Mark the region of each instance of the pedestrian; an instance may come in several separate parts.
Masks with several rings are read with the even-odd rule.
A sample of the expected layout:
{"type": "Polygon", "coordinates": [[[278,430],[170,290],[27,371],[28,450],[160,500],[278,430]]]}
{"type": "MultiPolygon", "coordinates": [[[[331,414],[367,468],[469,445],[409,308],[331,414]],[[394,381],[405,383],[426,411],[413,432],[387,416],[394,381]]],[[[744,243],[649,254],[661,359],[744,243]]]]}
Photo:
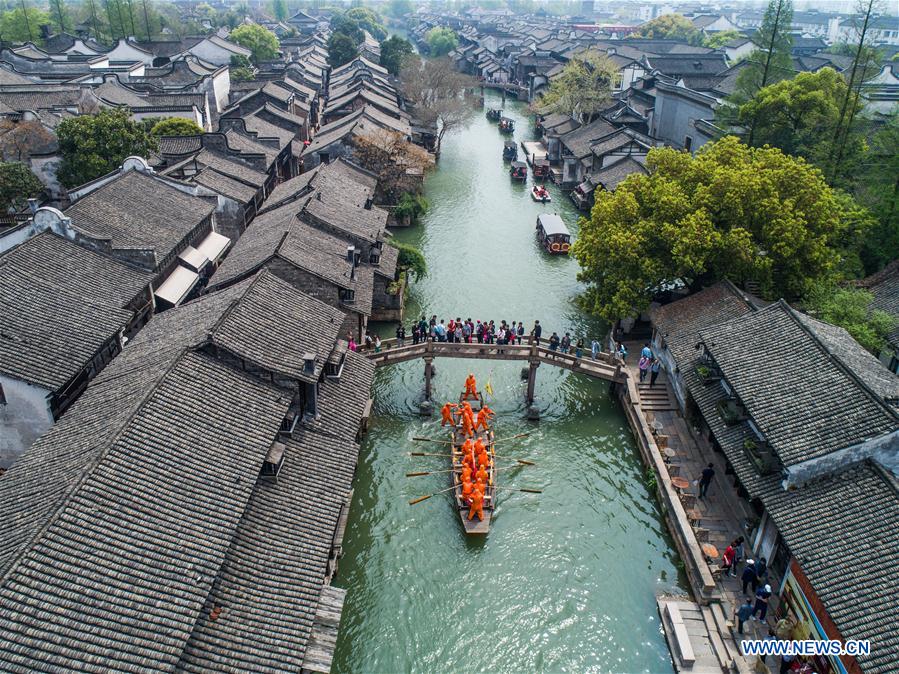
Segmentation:
{"type": "Polygon", "coordinates": [[[412,339],[413,337],[413,345],[418,344],[421,340],[421,333],[419,325],[416,322],[413,326],[412,339]]]}
{"type": "Polygon", "coordinates": [[[766,584],[758,589],[755,596],[755,604],[752,613],[752,617],[755,618],[757,613],[759,613],[758,620],[765,623],[769,600],[772,593],[771,586],[766,584]]]}
{"type": "Polygon", "coordinates": [[[658,358],[653,358],[650,367],[650,383],[649,387],[653,388],[659,374],[660,370],[660,362],[658,358]]]}
{"type": "Polygon", "coordinates": [[[648,371],[650,366],[650,359],[645,356],[641,355],[641,356],[638,362],[639,374],[639,382],[642,383],[644,382],[648,371]]]}
{"type": "Polygon", "coordinates": [[[750,559],[747,559],[746,564],[741,575],[742,591],[745,594],[749,585],[753,586],[753,593],[757,588],[758,582],[754,560],[750,559]]]}
{"type": "Polygon", "coordinates": [[[593,339],[591,343],[591,354],[593,359],[596,360],[600,351],[601,351],[601,346],[599,340],[593,339]]]}
{"type": "Polygon", "coordinates": [[[397,345],[400,346],[405,346],[405,327],[401,324],[397,327],[396,331],[397,345]]]}
{"type": "Polygon", "coordinates": [[[564,336],[561,338],[560,345],[560,351],[566,354],[570,352],[571,340],[570,333],[566,332],[564,336]]]}
{"type": "Polygon", "coordinates": [[[471,319],[469,318],[464,324],[462,328],[463,338],[466,343],[471,343],[472,329],[471,319]]]}
{"type": "Polygon", "coordinates": [[[739,607],[737,611],[738,627],[738,633],[742,635],[744,633],[743,629],[745,622],[752,616],[753,605],[749,596],[745,596],[743,603],[739,607]]]}
{"type": "Polygon", "coordinates": [[[439,323],[440,324],[435,325],[434,330],[438,342],[447,342],[447,329],[442,318],[439,323]]]}
{"type": "Polygon", "coordinates": [[[641,351],[641,356],[649,359],[653,358],[653,353],[648,343],[644,343],[644,345],[641,351]]]}
{"type": "Polygon", "coordinates": [[[455,321],[451,318],[447,326],[447,341],[452,344],[455,340],[455,321]]]}
{"type": "Polygon", "coordinates": [[[723,553],[721,567],[725,574],[725,575],[729,573],[734,562],[736,541],[732,541],[727,547],[723,553]]]}
{"type": "Polygon", "coordinates": [[[626,359],[628,355],[628,352],[623,342],[619,342],[618,347],[618,354],[623,364],[626,364],[626,359]]]}
{"type": "Polygon", "coordinates": [[[736,539],[735,555],[734,562],[731,569],[731,575],[736,578],[738,565],[742,560],[745,554],[745,538],[741,536],[736,539]]]}
{"type": "Polygon", "coordinates": [[[523,336],[525,331],[523,325],[523,323],[519,320],[517,330],[517,344],[521,346],[523,336]]]}
{"type": "Polygon", "coordinates": [[[584,346],[584,340],[580,336],[577,340],[575,347],[575,354],[578,359],[582,358],[584,346]]]}
{"type": "Polygon", "coordinates": [[[419,330],[419,338],[421,342],[427,341],[428,336],[429,332],[429,326],[427,320],[423,314],[418,324],[419,330]]]}
{"type": "Polygon", "coordinates": [[[554,352],[558,350],[560,343],[560,339],[555,331],[553,332],[549,340],[549,349],[554,352]]]}
{"type": "Polygon", "coordinates": [[[535,320],[534,326],[530,334],[533,339],[533,342],[538,346],[540,345],[540,341],[542,333],[542,326],[540,326],[539,320],[535,320]]]}
{"type": "Polygon", "coordinates": [[[348,342],[348,349],[351,351],[355,352],[359,349],[355,341],[352,336],[350,336],[348,342]]]}
{"type": "Polygon", "coordinates": [[[766,582],[768,575],[767,562],[765,557],[760,557],[756,564],[755,568],[756,572],[757,580],[755,587],[766,582]]]}
{"type": "Polygon", "coordinates": [[[706,468],[703,469],[698,481],[699,489],[699,498],[702,499],[707,495],[708,488],[715,474],[713,463],[709,463],[706,468]]]}
{"type": "Polygon", "coordinates": [[[381,351],[381,341],[379,336],[375,334],[374,341],[374,351],[377,353],[381,351]]]}
{"type": "Polygon", "coordinates": [[[371,332],[366,332],[364,339],[365,350],[368,351],[372,349],[373,345],[373,338],[371,332]]]}
{"type": "Polygon", "coordinates": [[[461,322],[460,324],[458,321],[456,324],[454,336],[455,336],[455,342],[462,343],[464,339],[464,334],[461,322]]]}

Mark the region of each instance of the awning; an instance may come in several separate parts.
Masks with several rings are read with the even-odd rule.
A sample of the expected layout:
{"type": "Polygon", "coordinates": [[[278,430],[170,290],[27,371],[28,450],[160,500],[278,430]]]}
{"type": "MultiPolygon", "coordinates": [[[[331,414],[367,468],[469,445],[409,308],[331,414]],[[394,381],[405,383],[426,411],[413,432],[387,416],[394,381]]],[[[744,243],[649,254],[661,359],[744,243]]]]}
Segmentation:
{"type": "Polygon", "coordinates": [[[187,248],[179,254],[179,259],[190,269],[198,273],[202,271],[205,266],[209,263],[209,259],[192,246],[187,246],[187,248]]]}
{"type": "Polygon", "coordinates": [[[196,285],[199,280],[199,275],[183,266],[179,265],[175,269],[166,279],[155,292],[156,296],[174,306],[179,305],[196,285]]]}
{"type": "Polygon", "coordinates": [[[203,255],[214,263],[218,262],[223,254],[228,248],[231,242],[229,238],[216,232],[212,231],[207,236],[196,248],[203,255]]]}

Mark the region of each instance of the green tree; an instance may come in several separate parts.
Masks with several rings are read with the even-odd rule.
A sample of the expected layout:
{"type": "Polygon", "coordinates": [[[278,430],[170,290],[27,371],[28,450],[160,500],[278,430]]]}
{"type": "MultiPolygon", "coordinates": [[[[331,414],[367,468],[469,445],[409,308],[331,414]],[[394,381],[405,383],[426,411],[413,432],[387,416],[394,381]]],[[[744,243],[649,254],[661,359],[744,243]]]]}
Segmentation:
{"type": "Polygon", "coordinates": [[[571,59],[565,66],[561,74],[550,81],[550,87],[536,106],[540,113],[561,113],[569,115],[585,123],[590,123],[598,113],[609,106],[613,90],[620,76],[619,67],[608,56],[600,52],[591,50],[582,53],[571,59]]]}
{"type": "Polygon", "coordinates": [[[350,62],[358,56],[358,49],[351,37],[341,32],[333,32],[328,41],[328,63],[335,68],[350,62]]]}
{"type": "Polygon", "coordinates": [[[272,11],[274,16],[277,21],[283,21],[287,18],[289,13],[286,0],[272,0],[272,11]]]}
{"type": "Polygon", "coordinates": [[[427,34],[426,40],[428,44],[430,55],[436,57],[444,56],[458,47],[458,38],[452,29],[444,27],[437,27],[430,30],[427,34]]]}
{"type": "Polygon", "coordinates": [[[28,198],[36,197],[42,191],[44,186],[25,164],[17,162],[0,162],[0,213],[16,212],[22,210],[27,203],[28,198]]]}
{"type": "Polygon", "coordinates": [[[393,36],[381,42],[380,65],[386,68],[392,75],[398,75],[404,59],[414,53],[413,46],[409,41],[397,36],[393,36]]]}
{"type": "Polygon", "coordinates": [[[387,243],[399,251],[397,261],[397,265],[401,270],[405,270],[412,277],[416,280],[424,278],[427,274],[427,265],[426,260],[422,252],[416,247],[410,244],[396,241],[392,239],[387,243]]]}
{"type": "Polygon", "coordinates": [[[172,117],[157,122],[151,129],[151,135],[158,137],[167,136],[187,136],[200,135],[205,132],[195,121],[184,118],[176,117],[172,117]]]}
{"type": "Polygon", "coordinates": [[[129,110],[104,108],[97,115],[83,115],[65,119],[56,127],[62,161],[58,171],[59,180],[68,188],[86,183],[114,170],[129,156],[135,155],[145,157],[157,148],[156,140],[148,132],[143,124],[131,120],[129,110]]]}
{"type": "Polygon", "coordinates": [[[889,313],[871,308],[874,297],[869,291],[861,288],[841,287],[829,284],[819,284],[810,292],[804,307],[812,315],[826,322],[846,329],[853,338],[874,355],[878,355],[886,345],[887,337],[897,323],[889,313]]]}
{"type": "Polygon", "coordinates": [[[388,4],[388,14],[395,18],[400,18],[415,11],[411,0],[391,0],[388,4]]]}
{"type": "Polygon", "coordinates": [[[731,136],[703,146],[695,157],[669,148],[652,149],[647,158],[648,175],[632,174],[612,192],[597,191],[591,217],[581,221],[581,230],[572,250],[581,267],[580,279],[590,284],[585,300],[591,310],[610,320],[631,315],[647,307],[655,290],[683,280],[694,290],[726,277],[738,282],[750,279],[759,283],[766,297],[802,298],[814,284],[837,275],[854,213],[847,213],[848,202],[828,186],[817,169],[774,148],[750,148],[731,136]]]}
{"type": "Polygon", "coordinates": [[[367,7],[354,7],[345,13],[346,18],[356,22],[360,29],[368,32],[377,40],[384,40],[387,36],[387,31],[379,14],[367,7]]]}
{"type": "Polygon", "coordinates": [[[68,16],[68,12],[66,9],[62,0],[50,0],[50,7],[53,18],[59,32],[63,32],[67,31],[67,26],[71,23],[68,16]]]}
{"type": "Polygon", "coordinates": [[[743,37],[743,35],[740,31],[734,30],[728,30],[724,31],[718,32],[705,36],[702,40],[702,46],[714,49],[719,49],[733,40],[743,37]]]}
{"type": "Polygon", "coordinates": [[[639,26],[633,34],[636,37],[655,39],[662,39],[681,40],[692,43],[699,40],[699,32],[690,20],[682,15],[674,13],[660,16],[639,26]]]}
{"type": "Polygon", "coordinates": [[[869,208],[877,221],[871,229],[863,243],[860,255],[867,275],[878,271],[898,255],[899,247],[899,114],[894,113],[887,123],[871,137],[869,147],[861,159],[856,190],[860,202],[869,208]]]}
{"type": "MultiPolygon", "coordinates": [[[[739,107],[738,116],[741,123],[753,126],[752,145],[770,145],[790,154],[801,156],[823,168],[827,164],[829,143],[839,122],[840,108],[848,86],[843,76],[829,67],[816,72],[799,73],[794,79],[780,81],[762,88],[748,101],[739,107]]],[[[856,138],[856,154],[862,150],[860,138],[856,138]]]]}
{"type": "Polygon", "coordinates": [[[48,13],[25,5],[3,13],[0,23],[0,34],[3,40],[9,42],[25,42],[30,41],[40,44],[40,26],[51,23],[48,13]]]}
{"type": "Polygon", "coordinates": [[[238,27],[230,33],[229,39],[234,42],[251,50],[252,54],[251,58],[254,63],[274,59],[278,56],[280,44],[274,33],[257,24],[246,24],[238,27]]]}
{"type": "Polygon", "coordinates": [[[364,38],[363,31],[358,22],[345,13],[334,15],[331,20],[331,24],[332,34],[340,33],[350,38],[354,45],[357,46],[363,42],[364,38]]]}
{"type": "MultiPolygon", "coordinates": [[[[790,31],[793,13],[792,0],[771,0],[765,12],[762,24],[752,40],[760,47],[753,51],[746,60],[746,66],[738,74],[731,102],[737,106],[750,99],[756,92],[772,83],[790,77],[794,74],[791,52],[792,46],[792,37],[790,31]]],[[[753,135],[753,126],[750,121],[749,130],[749,139],[751,144],[753,135]]],[[[729,106],[724,106],[725,114],[729,106]]]]}

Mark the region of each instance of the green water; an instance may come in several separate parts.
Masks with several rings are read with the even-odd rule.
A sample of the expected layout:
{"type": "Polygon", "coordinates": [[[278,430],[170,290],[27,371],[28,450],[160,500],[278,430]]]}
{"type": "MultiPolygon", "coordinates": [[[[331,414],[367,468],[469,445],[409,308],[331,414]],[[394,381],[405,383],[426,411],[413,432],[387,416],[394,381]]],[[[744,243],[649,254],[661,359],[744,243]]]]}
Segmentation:
{"type": "MultiPolygon", "coordinates": [[[[672,672],[656,609],[655,594],[679,589],[675,557],[624,417],[604,383],[542,365],[538,370],[537,389],[543,416],[538,423],[524,421],[522,362],[437,360],[434,401],[456,400],[468,370],[493,384],[498,438],[532,430],[531,436],[498,446],[498,452],[534,460],[538,466],[504,471],[500,484],[542,488],[541,496],[506,492],[500,499],[487,540],[466,539],[446,493],[411,507],[408,500],[446,487],[447,475],[405,478],[406,471],[446,469],[443,459],[408,457],[414,435],[439,436],[439,421],[416,415],[423,384],[423,363],[411,362],[378,370],[374,386],[375,412],[370,432],[363,444],[337,585],[348,589],[333,670],[340,672],[672,672]]],[[[580,289],[575,260],[543,254],[534,237],[535,218],[544,209],[560,213],[576,236],[576,212],[568,199],[552,186],[553,203],[547,207],[532,202],[524,185],[511,183],[501,153],[504,139],[478,109],[465,129],[446,137],[438,170],[429,177],[425,193],[433,206],[421,225],[398,233],[398,238],[418,244],[427,256],[431,274],[411,287],[406,324],[419,313],[524,322],[528,329],[538,317],[547,336],[554,329],[590,338],[602,335],[605,327],[582,314],[572,302],[580,289]]],[[[532,123],[521,104],[509,102],[505,111],[517,121],[516,140],[532,137],[532,123]]],[[[498,107],[499,99],[488,92],[487,107],[498,107]]],[[[417,445],[416,450],[433,451],[436,445],[417,445]]],[[[392,335],[393,326],[384,325],[380,332],[392,335]]]]}

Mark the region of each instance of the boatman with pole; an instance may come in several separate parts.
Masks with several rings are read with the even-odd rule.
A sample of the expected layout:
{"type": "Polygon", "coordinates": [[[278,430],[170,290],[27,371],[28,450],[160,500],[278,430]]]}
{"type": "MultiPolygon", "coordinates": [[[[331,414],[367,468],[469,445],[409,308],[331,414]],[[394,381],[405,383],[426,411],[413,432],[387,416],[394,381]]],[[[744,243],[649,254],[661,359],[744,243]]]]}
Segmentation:
{"type": "Polygon", "coordinates": [[[466,400],[470,397],[477,399],[478,396],[476,388],[476,380],[473,373],[469,373],[469,374],[465,381],[465,392],[462,399],[466,400]]]}
{"type": "Polygon", "coordinates": [[[442,422],[440,427],[444,427],[448,422],[451,426],[455,427],[455,423],[453,419],[453,411],[458,405],[448,402],[441,408],[442,422]]]}

